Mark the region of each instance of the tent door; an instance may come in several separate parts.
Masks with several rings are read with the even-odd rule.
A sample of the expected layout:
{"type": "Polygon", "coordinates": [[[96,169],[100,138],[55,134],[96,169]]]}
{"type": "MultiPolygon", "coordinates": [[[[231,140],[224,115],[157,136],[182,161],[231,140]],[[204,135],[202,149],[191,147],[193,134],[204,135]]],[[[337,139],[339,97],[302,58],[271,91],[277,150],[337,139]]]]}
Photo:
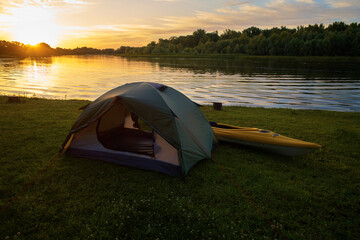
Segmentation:
{"type": "Polygon", "coordinates": [[[120,104],[116,104],[105,114],[99,119],[97,126],[97,136],[100,143],[106,148],[119,151],[130,152],[147,155],[154,156],[154,136],[153,132],[143,131],[138,128],[137,118],[134,114],[127,110],[120,104]]]}

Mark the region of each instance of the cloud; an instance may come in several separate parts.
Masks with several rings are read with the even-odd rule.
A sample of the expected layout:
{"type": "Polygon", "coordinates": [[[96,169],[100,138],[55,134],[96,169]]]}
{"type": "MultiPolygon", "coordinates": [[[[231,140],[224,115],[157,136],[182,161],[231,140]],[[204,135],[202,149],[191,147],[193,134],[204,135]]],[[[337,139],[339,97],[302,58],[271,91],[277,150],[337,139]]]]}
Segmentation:
{"type": "Polygon", "coordinates": [[[83,5],[88,5],[89,3],[84,1],[78,0],[63,0],[63,2],[68,4],[83,5]]]}
{"type": "Polygon", "coordinates": [[[345,8],[352,7],[357,5],[359,8],[359,1],[347,0],[339,1],[333,0],[329,0],[328,3],[331,7],[338,8],[345,8]]]}
{"type": "MultiPolygon", "coordinates": [[[[111,47],[116,48],[122,45],[137,46],[143,46],[152,41],[156,41],[160,38],[190,34],[200,28],[210,32],[218,30],[221,34],[224,29],[242,30],[252,26],[263,28],[268,28],[284,26],[291,27],[319,23],[328,24],[335,21],[354,22],[359,22],[360,0],[324,0],[320,1],[310,0],[230,0],[228,1],[210,1],[217,3],[216,7],[210,4],[206,8],[197,4],[191,11],[183,12],[179,11],[176,16],[168,13],[151,19],[141,20],[142,16],[133,15],[136,21],[127,21],[128,24],[122,24],[121,18],[116,22],[109,24],[101,21],[101,17],[95,18],[99,23],[88,27],[85,22],[78,22],[79,26],[64,26],[64,32],[59,42],[61,47],[68,47],[85,46],[101,48],[111,47]]],[[[23,6],[24,4],[40,6],[54,9],[61,18],[71,19],[75,16],[74,12],[86,10],[92,3],[86,0],[1,0],[0,9],[23,6]]],[[[3,29],[6,29],[6,17],[0,13],[0,23],[3,29]]],[[[153,1],[177,2],[185,0],[154,0],[153,1]]],[[[4,34],[1,30],[0,36],[4,34]]]]}
{"type": "Polygon", "coordinates": [[[226,3],[226,6],[236,6],[245,4],[249,4],[251,2],[246,1],[234,0],[232,1],[230,1],[226,3]]]}
{"type": "Polygon", "coordinates": [[[296,2],[298,2],[310,4],[314,4],[315,2],[312,0],[296,0],[296,2]]]}
{"type": "Polygon", "coordinates": [[[51,7],[59,7],[72,6],[89,5],[90,3],[86,1],[82,0],[1,0],[0,5],[0,14],[5,10],[11,8],[20,8],[26,6],[37,6],[46,8],[51,7]]]}
{"type": "Polygon", "coordinates": [[[30,7],[34,7],[44,9],[51,9],[54,15],[62,16],[67,14],[71,14],[80,12],[83,6],[94,4],[88,2],[84,0],[1,0],[0,5],[0,23],[2,23],[2,27],[9,24],[6,21],[15,9],[20,9],[30,7]]]}
{"type": "Polygon", "coordinates": [[[196,23],[196,28],[202,28],[209,31],[228,29],[227,28],[239,30],[253,26],[264,28],[278,27],[282,26],[295,27],[301,25],[320,23],[328,24],[333,22],[336,15],[336,20],[348,21],[359,20],[358,13],[360,9],[360,4],[349,0],[340,4],[336,5],[334,0],[331,4],[323,4],[308,0],[288,1],[282,0],[266,1],[263,5],[257,5],[251,2],[231,1],[224,6],[217,9],[211,12],[199,11],[195,11],[193,15],[188,17],[178,17],[170,16],[158,19],[163,23],[163,27],[181,30],[196,30],[193,23],[196,23]],[[334,6],[345,6],[351,3],[352,8],[346,9],[340,9],[334,6]]]}
{"type": "MultiPolygon", "coordinates": [[[[85,42],[90,45],[96,47],[118,47],[122,45],[139,46],[143,46],[152,41],[156,41],[160,38],[190,34],[199,28],[204,29],[209,32],[218,30],[220,32],[225,29],[243,30],[249,27],[254,26],[261,28],[268,28],[284,26],[291,27],[319,23],[328,24],[341,19],[341,21],[351,21],[351,19],[358,19],[359,4],[352,3],[353,8],[337,8],[335,2],[323,4],[308,0],[300,0],[291,2],[282,0],[269,1],[262,5],[258,5],[248,1],[230,1],[218,8],[211,11],[206,11],[194,10],[192,15],[188,16],[165,16],[154,19],[156,23],[138,24],[98,25],[82,29],[77,29],[75,36],[81,42],[85,42]],[[333,16],[337,16],[336,20],[333,16]]],[[[352,2],[348,0],[346,3],[352,2]]],[[[345,6],[343,3],[339,5],[345,6]]]]}
{"type": "Polygon", "coordinates": [[[117,25],[96,25],[87,27],[81,26],[74,26],[66,28],[66,33],[62,36],[61,43],[61,47],[69,47],[69,48],[86,46],[90,47],[103,48],[117,48],[121,46],[143,46],[152,41],[164,37],[164,32],[162,28],[144,24],[135,24],[131,25],[123,24],[117,25]]]}

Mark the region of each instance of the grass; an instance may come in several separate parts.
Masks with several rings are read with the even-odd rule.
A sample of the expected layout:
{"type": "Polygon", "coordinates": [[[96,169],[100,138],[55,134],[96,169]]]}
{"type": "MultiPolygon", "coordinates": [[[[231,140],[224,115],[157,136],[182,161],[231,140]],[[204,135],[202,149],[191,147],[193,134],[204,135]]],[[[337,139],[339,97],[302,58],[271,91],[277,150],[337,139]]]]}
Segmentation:
{"type": "MultiPolygon", "coordinates": [[[[110,164],[99,161],[62,156],[28,189],[8,208],[0,216],[0,239],[281,239],[264,218],[233,184],[213,161],[203,160],[193,168],[184,180],[158,173],[110,164]]],[[[209,120],[236,125],[269,129],[288,136],[322,144],[325,149],[300,157],[288,158],[250,148],[227,144],[219,144],[213,152],[213,157],[233,176],[235,180],[287,239],[360,239],[360,233],[360,146],[360,113],[235,107],[223,107],[223,111],[215,111],[209,105],[201,108],[209,120]]],[[[88,102],[73,100],[49,100],[26,98],[20,103],[6,104],[6,97],[0,97],[0,207],[4,205],[47,165],[56,155],[73,122],[80,113],[77,109],[88,102]]]]}

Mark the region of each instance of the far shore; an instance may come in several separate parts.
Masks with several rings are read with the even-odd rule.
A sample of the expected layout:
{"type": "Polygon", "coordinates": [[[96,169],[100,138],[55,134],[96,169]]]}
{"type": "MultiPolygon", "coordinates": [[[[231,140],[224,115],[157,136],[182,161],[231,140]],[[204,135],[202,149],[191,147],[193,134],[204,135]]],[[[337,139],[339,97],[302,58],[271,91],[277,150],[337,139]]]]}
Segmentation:
{"type": "Polygon", "coordinates": [[[78,56],[115,56],[129,58],[202,58],[225,59],[235,60],[246,59],[264,59],[289,60],[312,61],[347,61],[356,62],[360,61],[360,56],[281,56],[259,55],[235,54],[83,54],[79,55],[56,55],[36,57],[30,56],[3,55],[0,55],[0,59],[12,58],[13,59],[21,59],[32,58],[32,59],[48,57],[78,56]]]}
{"type": "Polygon", "coordinates": [[[336,61],[341,60],[356,61],[360,61],[360,56],[281,56],[259,55],[233,54],[116,54],[113,56],[117,56],[129,58],[142,58],[140,57],[149,58],[210,58],[229,59],[233,60],[242,59],[273,59],[286,60],[290,59],[295,60],[319,60],[319,61],[323,60],[327,61],[331,60],[336,61]]]}

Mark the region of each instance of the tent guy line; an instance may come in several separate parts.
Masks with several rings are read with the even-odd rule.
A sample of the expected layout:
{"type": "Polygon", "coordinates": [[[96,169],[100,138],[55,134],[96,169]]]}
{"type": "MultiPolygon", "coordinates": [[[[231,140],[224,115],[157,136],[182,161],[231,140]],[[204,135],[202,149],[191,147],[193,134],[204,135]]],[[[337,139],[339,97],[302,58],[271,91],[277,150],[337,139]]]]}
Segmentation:
{"type": "MultiPolygon", "coordinates": [[[[9,201],[2,207],[0,211],[0,215],[13,203],[31,186],[33,185],[44,172],[53,165],[53,164],[66,150],[67,149],[62,149],[58,155],[47,165],[41,170],[39,172],[26,186],[9,201]]],[[[107,111],[110,106],[112,105],[115,100],[114,101],[110,103],[106,109],[98,115],[96,119],[91,123],[90,123],[88,127],[84,128],[80,134],[79,133],[78,137],[85,132],[88,128],[89,127],[106,111],[107,111]]],[[[70,145],[79,138],[75,138],[69,145],[70,145]]]]}
{"type": "Polygon", "coordinates": [[[14,202],[31,186],[35,183],[38,178],[51,166],[52,166],[55,161],[65,152],[63,151],[61,151],[50,163],[41,170],[40,171],[37,176],[34,177],[22,190],[18,193],[9,201],[2,207],[0,211],[0,215],[14,202]]]}

